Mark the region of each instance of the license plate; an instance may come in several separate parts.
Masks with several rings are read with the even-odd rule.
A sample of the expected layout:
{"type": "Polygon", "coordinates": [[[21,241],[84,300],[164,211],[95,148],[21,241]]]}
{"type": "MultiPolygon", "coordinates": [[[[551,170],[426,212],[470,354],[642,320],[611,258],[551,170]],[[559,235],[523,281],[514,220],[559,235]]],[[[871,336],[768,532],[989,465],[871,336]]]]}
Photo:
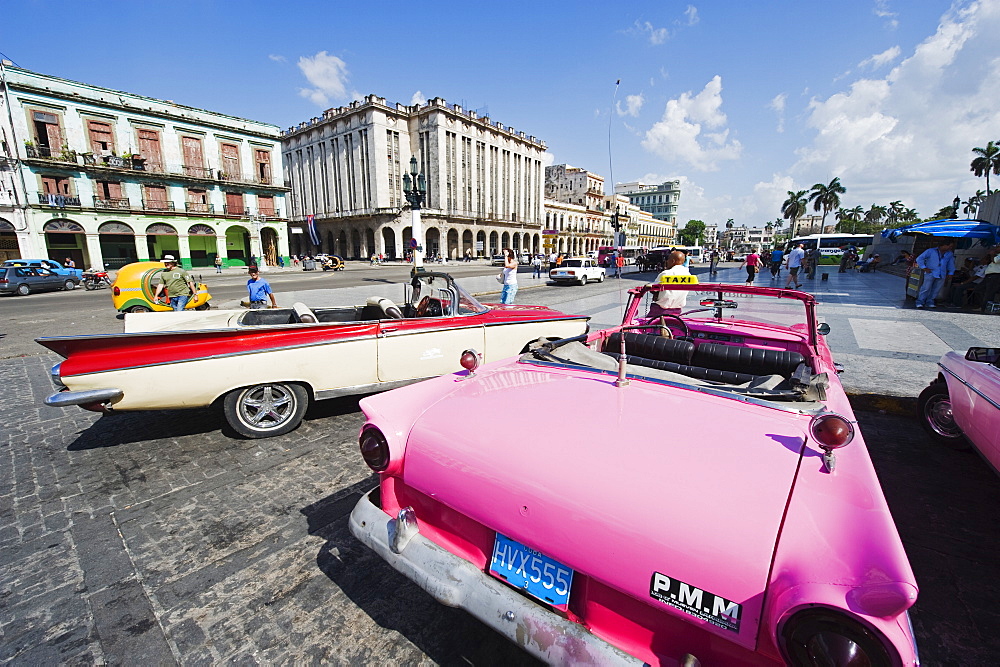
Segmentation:
{"type": "Polygon", "coordinates": [[[489,573],[522,590],[539,600],[561,610],[567,609],[574,570],[545,555],[497,532],[489,573]]]}

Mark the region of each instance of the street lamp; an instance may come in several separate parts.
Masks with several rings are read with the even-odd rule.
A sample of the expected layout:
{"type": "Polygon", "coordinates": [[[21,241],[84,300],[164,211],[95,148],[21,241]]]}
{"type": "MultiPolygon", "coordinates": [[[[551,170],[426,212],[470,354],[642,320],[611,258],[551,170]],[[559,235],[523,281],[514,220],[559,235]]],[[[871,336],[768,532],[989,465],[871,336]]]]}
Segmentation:
{"type": "MultiPolygon", "coordinates": [[[[617,204],[615,210],[611,217],[611,225],[615,232],[615,243],[618,247],[618,253],[616,259],[623,257],[623,253],[622,246],[625,245],[625,234],[622,230],[627,227],[629,220],[629,216],[627,212],[622,213],[619,206],[617,204]]],[[[621,274],[620,270],[616,265],[613,269],[616,275],[620,278],[621,274]]]]}
{"type": "Polygon", "coordinates": [[[412,243],[414,258],[414,271],[423,271],[423,234],[420,213],[421,206],[425,199],[427,190],[425,178],[423,174],[418,173],[418,164],[415,156],[410,157],[410,173],[403,175],[403,184],[404,196],[411,207],[412,219],[411,225],[413,242],[412,243]]]}
{"type": "Polygon", "coordinates": [[[267,221],[267,216],[250,214],[248,210],[248,214],[243,217],[250,222],[252,227],[251,242],[251,254],[258,258],[258,267],[261,272],[268,272],[268,267],[264,252],[261,234],[262,225],[267,221]]]}
{"type": "Polygon", "coordinates": [[[956,196],[953,201],[954,215],[955,218],[958,218],[959,210],[960,204],[961,206],[961,201],[960,196],[956,196]]]}

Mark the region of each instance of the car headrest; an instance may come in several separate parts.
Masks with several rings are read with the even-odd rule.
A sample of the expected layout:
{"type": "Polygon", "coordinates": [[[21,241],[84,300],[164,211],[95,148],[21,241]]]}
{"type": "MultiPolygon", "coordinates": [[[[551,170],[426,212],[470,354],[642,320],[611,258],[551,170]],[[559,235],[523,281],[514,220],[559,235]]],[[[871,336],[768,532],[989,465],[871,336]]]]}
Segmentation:
{"type": "Polygon", "coordinates": [[[292,307],[301,323],[317,323],[318,319],[311,309],[301,302],[294,302],[292,307]]]}
{"type": "Polygon", "coordinates": [[[401,319],[403,318],[401,310],[397,307],[395,303],[389,299],[384,297],[369,297],[366,305],[379,307],[388,319],[401,319]]]}

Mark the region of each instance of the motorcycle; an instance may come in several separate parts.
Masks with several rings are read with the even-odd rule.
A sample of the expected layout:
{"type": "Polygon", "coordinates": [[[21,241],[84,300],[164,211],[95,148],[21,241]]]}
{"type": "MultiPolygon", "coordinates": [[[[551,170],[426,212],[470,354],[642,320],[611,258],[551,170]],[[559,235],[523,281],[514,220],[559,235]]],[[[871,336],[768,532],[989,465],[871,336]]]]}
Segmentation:
{"type": "Polygon", "coordinates": [[[104,287],[110,287],[111,283],[110,279],[106,271],[96,271],[92,269],[91,270],[83,273],[82,276],[82,283],[86,290],[95,290],[104,287]]]}

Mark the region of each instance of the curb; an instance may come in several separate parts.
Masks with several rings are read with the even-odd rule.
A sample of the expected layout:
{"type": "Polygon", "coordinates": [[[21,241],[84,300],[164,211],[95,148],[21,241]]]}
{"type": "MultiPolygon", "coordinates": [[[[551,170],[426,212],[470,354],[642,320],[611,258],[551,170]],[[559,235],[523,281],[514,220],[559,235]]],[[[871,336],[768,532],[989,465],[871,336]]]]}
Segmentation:
{"type": "Polygon", "coordinates": [[[917,398],[896,396],[881,394],[846,392],[853,410],[867,412],[914,418],[917,411],[917,398]]]}

